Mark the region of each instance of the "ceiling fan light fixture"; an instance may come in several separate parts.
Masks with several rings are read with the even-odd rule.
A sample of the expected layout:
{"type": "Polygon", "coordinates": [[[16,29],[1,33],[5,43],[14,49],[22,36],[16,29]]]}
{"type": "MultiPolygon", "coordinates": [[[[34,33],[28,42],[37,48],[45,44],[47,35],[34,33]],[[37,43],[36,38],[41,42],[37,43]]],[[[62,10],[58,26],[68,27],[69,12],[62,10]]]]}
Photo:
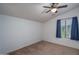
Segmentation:
{"type": "Polygon", "coordinates": [[[54,8],[50,10],[53,12],[54,14],[57,10],[57,8],[54,8]]]}

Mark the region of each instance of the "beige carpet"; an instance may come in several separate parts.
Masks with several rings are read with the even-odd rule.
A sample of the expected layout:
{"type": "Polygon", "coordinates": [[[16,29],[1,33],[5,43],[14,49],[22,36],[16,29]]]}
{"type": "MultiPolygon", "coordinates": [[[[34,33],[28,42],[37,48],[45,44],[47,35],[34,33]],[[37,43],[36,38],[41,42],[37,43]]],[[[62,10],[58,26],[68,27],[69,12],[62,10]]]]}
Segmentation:
{"type": "Polygon", "coordinates": [[[39,42],[30,46],[22,48],[22,49],[17,50],[10,53],[8,54],[13,55],[79,55],[79,50],[77,49],[72,48],[68,47],[67,47],[60,45],[55,44],[44,41],[40,41],[42,42],[39,42]]]}

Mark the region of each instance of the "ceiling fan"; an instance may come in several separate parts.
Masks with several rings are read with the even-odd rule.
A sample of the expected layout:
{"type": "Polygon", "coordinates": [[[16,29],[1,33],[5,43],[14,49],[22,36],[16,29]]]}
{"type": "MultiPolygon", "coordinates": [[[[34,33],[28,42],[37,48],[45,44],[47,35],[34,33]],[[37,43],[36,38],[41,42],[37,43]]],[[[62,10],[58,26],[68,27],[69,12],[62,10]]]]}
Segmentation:
{"type": "Polygon", "coordinates": [[[43,8],[48,8],[49,10],[44,13],[47,13],[51,11],[54,13],[57,13],[58,11],[58,9],[63,8],[65,8],[69,6],[67,5],[57,6],[60,4],[58,3],[51,3],[50,6],[43,6],[43,8]]]}

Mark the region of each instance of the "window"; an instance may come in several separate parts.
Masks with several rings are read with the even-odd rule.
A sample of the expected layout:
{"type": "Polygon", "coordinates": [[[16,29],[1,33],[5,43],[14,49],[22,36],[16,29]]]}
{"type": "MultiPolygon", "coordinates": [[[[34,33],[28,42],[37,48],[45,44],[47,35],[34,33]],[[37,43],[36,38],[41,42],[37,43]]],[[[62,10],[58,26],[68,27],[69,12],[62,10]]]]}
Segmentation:
{"type": "Polygon", "coordinates": [[[70,19],[71,20],[66,20],[66,38],[71,38],[71,30],[72,20],[70,19]]]}
{"type": "Polygon", "coordinates": [[[57,38],[66,38],[74,40],[79,40],[79,33],[78,22],[78,18],[76,17],[72,17],[70,18],[66,18],[62,20],[61,19],[57,20],[57,24],[56,35],[57,38]]]}
{"type": "Polygon", "coordinates": [[[72,20],[70,19],[66,20],[65,18],[65,20],[61,20],[61,37],[64,38],[70,38],[71,36],[71,26],[72,20]]]}
{"type": "Polygon", "coordinates": [[[66,37],[66,32],[65,34],[66,29],[65,24],[65,20],[62,20],[61,23],[61,37],[64,38],[66,37]]]}

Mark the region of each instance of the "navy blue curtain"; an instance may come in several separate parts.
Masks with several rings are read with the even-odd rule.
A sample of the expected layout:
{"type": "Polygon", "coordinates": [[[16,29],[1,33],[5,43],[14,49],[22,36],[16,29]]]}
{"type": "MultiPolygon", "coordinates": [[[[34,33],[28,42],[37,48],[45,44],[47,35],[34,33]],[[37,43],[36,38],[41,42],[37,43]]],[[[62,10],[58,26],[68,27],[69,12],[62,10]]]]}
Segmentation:
{"type": "Polygon", "coordinates": [[[61,20],[57,20],[57,25],[56,32],[56,36],[57,38],[61,38],[61,20]]]}
{"type": "Polygon", "coordinates": [[[77,17],[73,17],[72,19],[71,32],[71,39],[74,40],[79,40],[79,34],[78,25],[78,21],[77,17]]]}

